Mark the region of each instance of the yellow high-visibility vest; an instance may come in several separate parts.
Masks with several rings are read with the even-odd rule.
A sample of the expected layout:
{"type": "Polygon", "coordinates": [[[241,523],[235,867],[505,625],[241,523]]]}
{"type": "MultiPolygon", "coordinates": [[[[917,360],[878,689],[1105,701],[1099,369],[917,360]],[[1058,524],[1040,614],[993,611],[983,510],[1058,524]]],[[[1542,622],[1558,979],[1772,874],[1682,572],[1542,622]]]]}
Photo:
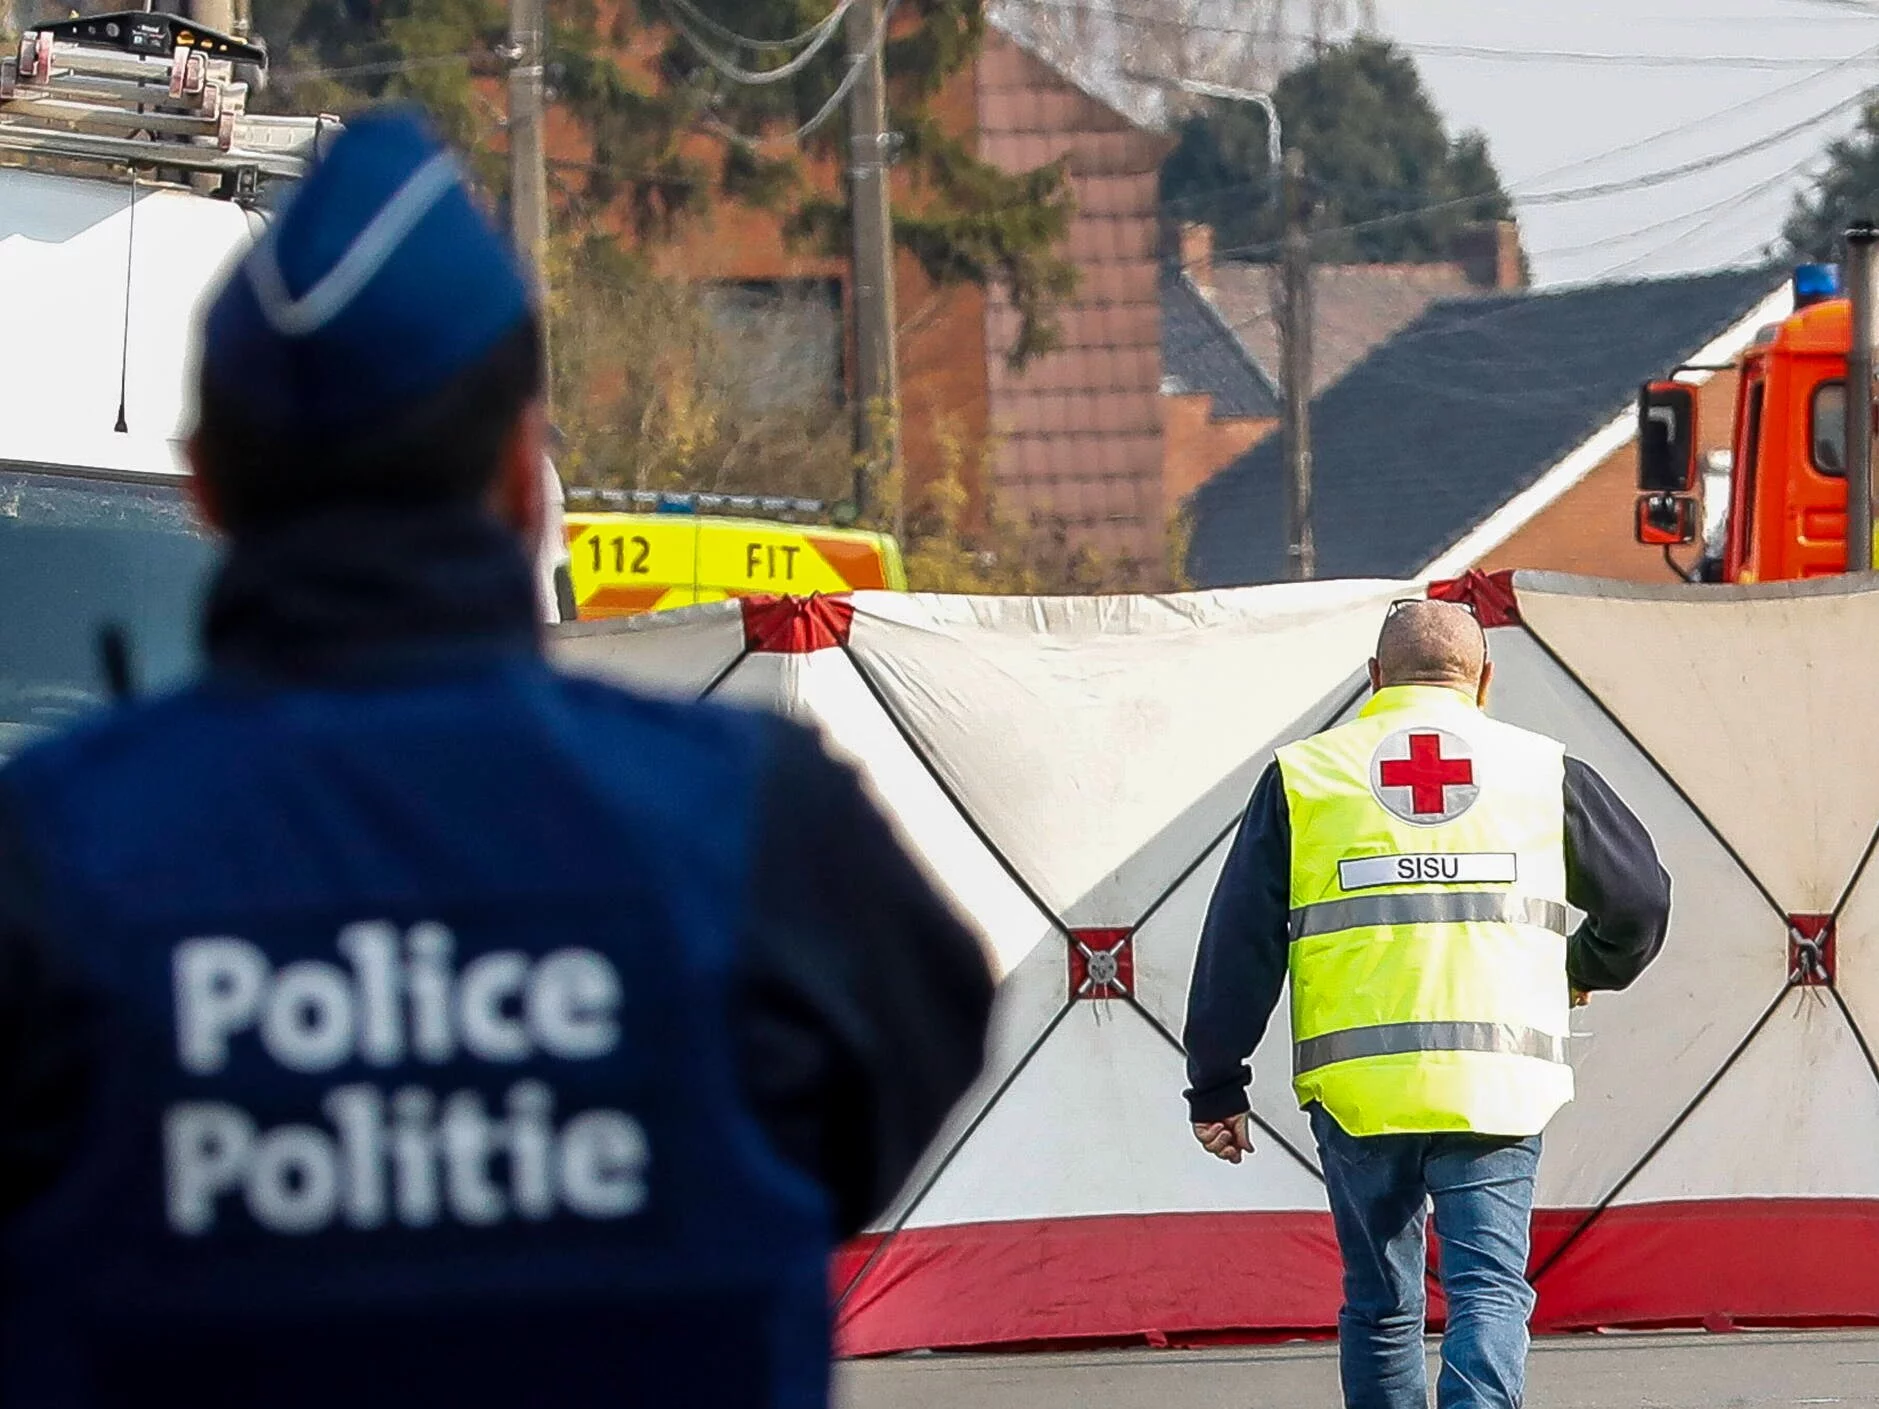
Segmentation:
{"type": "Polygon", "coordinates": [[[1564,844],[1564,751],[1559,743],[1488,718],[1466,694],[1438,687],[1408,686],[1379,690],[1353,722],[1278,750],[1291,831],[1291,983],[1295,1089],[1302,1105],[1317,1101],[1352,1135],[1456,1131],[1522,1137],[1538,1134],[1574,1091],[1568,1051],[1567,907],[1564,844]]]}

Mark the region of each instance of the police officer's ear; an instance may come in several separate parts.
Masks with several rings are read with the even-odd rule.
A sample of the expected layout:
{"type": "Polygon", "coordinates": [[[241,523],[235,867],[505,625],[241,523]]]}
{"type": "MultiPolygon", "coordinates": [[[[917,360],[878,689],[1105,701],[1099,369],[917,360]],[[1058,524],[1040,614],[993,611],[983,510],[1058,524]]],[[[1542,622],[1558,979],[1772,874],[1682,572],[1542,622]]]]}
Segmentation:
{"type": "Polygon", "coordinates": [[[1477,692],[1477,702],[1480,707],[1485,709],[1487,705],[1493,673],[1493,662],[1489,660],[1484,660],[1477,692]]]}
{"type": "Polygon", "coordinates": [[[527,543],[534,544],[540,537],[545,509],[543,502],[543,462],[547,453],[548,425],[545,404],[539,396],[528,401],[503,441],[497,475],[491,487],[490,511],[527,543]]]}
{"type": "Polygon", "coordinates": [[[1368,669],[1372,692],[1380,691],[1383,687],[1379,662],[1373,657],[1368,663],[1368,669]]]}

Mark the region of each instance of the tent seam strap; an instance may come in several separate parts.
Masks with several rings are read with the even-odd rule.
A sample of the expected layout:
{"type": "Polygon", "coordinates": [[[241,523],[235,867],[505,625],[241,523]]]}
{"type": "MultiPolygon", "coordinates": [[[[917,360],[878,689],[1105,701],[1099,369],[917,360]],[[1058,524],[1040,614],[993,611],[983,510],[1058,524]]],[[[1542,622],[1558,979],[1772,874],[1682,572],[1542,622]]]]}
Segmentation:
{"type": "Polygon", "coordinates": [[[1837,985],[1829,984],[1828,988],[1853,1034],[1858,1045],[1876,1082],[1879,1082],[1879,1060],[1870,1046],[1860,1025],[1837,985]]]}
{"type": "MultiPolygon", "coordinates": [[[[1243,805],[1230,822],[1225,825],[1157,897],[1153,900],[1133,927],[1131,933],[1138,932],[1148,924],[1165,904],[1200,868],[1225,839],[1236,831],[1244,820],[1245,808],[1243,805]]],[[[1364,688],[1361,684],[1343,699],[1325,718],[1334,721],[1364,694],[1364,688]]]]}
{"type": "Polygon", "coordinates": [[[960,1152],[970,1141],[1037,1054],[1076,1005],[1075,999],[1067,999],[997,1086],[889,1228],[837,1298],[834,1310],[837,1315],[884,1255],[888,1247],[901,1232],[960,1152]]]}
{"type": "Polygon", "coordinates": [[[1733,1067],[1748,1050],[1798,985],[1791,980],[1784,983],[1774,999],[1718,1069],[1630,1169],[1588,1212],[1586,1216],[1528,1278],[1529,1284],[1534,1286],[1564,1259],[1565,1255],[1604,1214],[1629,1185],[1664,1148],[1696,1111],[1714,1092],[1733,1067]]]}
{"type": "Polygon", "coordinates": [[[697,697],[699,703],[709,699],[753,653],[747,641],[733,659],[709,681],[697,697]]]}
{"type": "Polygon", "coordinates": [[[1668,769],[1652,754],[1615,713],[1523,617],[1521,625],[1551,661],[1558,667],[1672,790],[1717,842],[1724,852],[1767,903],[1786,930],[1789,914],[1702,808],[1698,806],[1668,769]]]}
{"type": "Polygon", "coordinates": [[[1879,826],[1876,826],[1847,884],[1832,909],[1830,918],[1836,924],[1863,877],[1879,845],[1879,826]]]}
{"type": "Polygon", "coordinates": [[[891,721],[903,742],[975,837],[993,857],[1003,871],[1065,941],[1073,940],[1073,931],[1051,905],[1047,903],[1004,854],[940,773],[848,642],[839,648],[878,705],[891,721]]]}

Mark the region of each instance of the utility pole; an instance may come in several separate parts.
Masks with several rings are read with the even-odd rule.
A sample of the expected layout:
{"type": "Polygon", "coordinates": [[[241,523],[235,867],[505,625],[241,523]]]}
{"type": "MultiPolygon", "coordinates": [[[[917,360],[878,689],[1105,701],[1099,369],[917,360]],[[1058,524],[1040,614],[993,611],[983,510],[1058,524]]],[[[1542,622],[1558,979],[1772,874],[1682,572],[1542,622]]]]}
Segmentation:
{"type": "Polygon", "coordinates": [[[1282,445],[1287,474],[1286,521],[1286,579],[1307,580],[1315,576],[1316,567],[1312,523],[1312,456],[1310,422],[1313,370],[1313,319],[1312,258],[1308,228],[1308,198],[1305,191],[1302,153],[1295,149],[1285,154],[1282,196],[1284,228],[1279,298],[1283,398],[1282,445]]]}
{"type": "Polygon", "coordinates": [[[1845,400],[1847,493],[1847,571],[1868,572],[1873,569],[1873,404],[1875,319],[1874,296],[1874,245],[1879,242],[1879,231],[1870,220],[1860,220],[1845,232],[1847,249],[1846,270],[1851,307],[1851,332],[1845,400]]]}
{"type": "MultiPolygon", "coordinates": [[[[510,23],[507,132],[510,164],[510,198],[514,242],[539,299],[546,298],[547,208],[544,139],[544,107],[545,0],[510,0],[510,23]]],[[[546,321],[544,317],[543,349],[546,360],[546,321]]]]}
{"type": "Polygon", "coordinates": [[[862,70],[848,97],[852,247],[851,293],[856,332],[857,458],[853,497],[858,517],[871,510],[874,482],[895,463],[899,425],[894,258],[888,179],[891,137],[886,128],[886,97],[883,55],[882,0],[855,0],[846,13],[844,33],[848,63],[862,70]]]}
{"type": "Polygon", "coordinates": [[[231,35],[237,34],[237,22],[241,11],[246,6],[238,6],[235,0],[190,0],[184,11],[188,18],[208,29],[231,35]]]}

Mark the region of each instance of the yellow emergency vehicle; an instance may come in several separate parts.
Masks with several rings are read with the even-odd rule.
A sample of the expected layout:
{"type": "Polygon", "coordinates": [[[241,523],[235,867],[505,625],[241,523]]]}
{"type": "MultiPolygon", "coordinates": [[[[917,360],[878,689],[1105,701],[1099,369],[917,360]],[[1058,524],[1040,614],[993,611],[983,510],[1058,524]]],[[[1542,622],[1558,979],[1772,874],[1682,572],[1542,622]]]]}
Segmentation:
{"type": "Polygon", "coordinates": [[[626,616],[742,596],[835,594],[858,590],[908,590],[903,561],[895,538],[868,531],[684,513],[569,512],[566,517],[570,573],[580,620],[626,616]]]}

